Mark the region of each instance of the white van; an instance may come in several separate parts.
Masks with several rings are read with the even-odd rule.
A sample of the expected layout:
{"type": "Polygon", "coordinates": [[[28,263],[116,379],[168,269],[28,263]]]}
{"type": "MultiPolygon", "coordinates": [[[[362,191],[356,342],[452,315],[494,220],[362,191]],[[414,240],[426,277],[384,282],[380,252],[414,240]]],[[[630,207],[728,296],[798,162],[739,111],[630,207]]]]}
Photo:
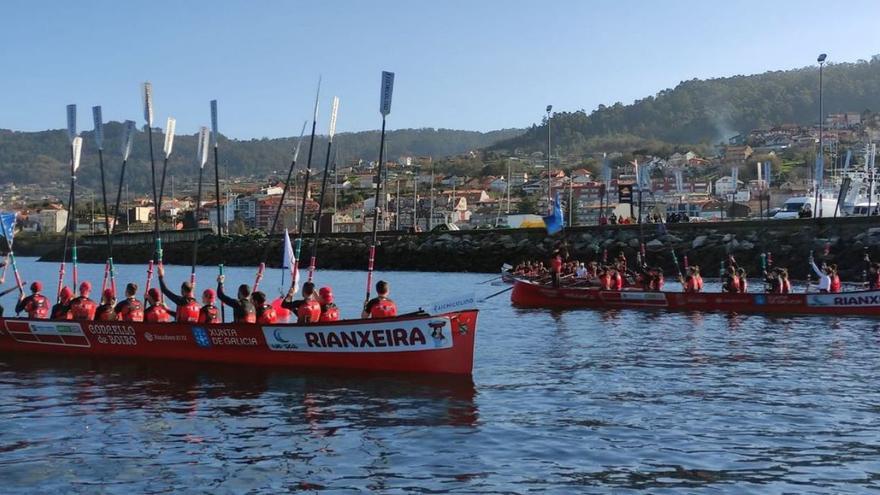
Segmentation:
{"type": "MultiPolygon", "coordinates": [[[[813,217],[833,217],[837,201],[836,199],[826,198],[820,199],[821,211],[817,211],[815,197],[792,197],[785,202],[781,210],[771,217],[774,219],[794,219],[799,218],[799,213],[807,204],[811,210],[813,217]]],[[[838,216],[843,216],[843,211],[838,211],[838,216]]]]}

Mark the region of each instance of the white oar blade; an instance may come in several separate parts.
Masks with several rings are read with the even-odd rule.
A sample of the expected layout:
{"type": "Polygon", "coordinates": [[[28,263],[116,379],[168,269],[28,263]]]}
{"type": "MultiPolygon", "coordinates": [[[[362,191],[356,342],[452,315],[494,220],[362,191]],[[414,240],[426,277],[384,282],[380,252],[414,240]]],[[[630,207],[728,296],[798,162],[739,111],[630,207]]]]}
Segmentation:
{"type": "Polygon", "coordinates": [[[101,106],[95,106],[92,108],[93,112],[94,128],[95,139],[97,146],[99,150],[103,150],[104,132],[103,127],[102,110],[101,106]]]}
{"type": "Polygon", "coordinates": [[[210,104],[211,120],[212,127],[211,138],[211,146],[217,149],[218,145],[218,140],[219,136],[218,132],[218,104],[217,100],[211,100],[210,104]]]}
{"type": "Polygon", "coordinates": [[[153,102],[152,85],[149,81],[142,84],[142,92],[144,111],[144,117],[146,122],[148,126],[153,126],[153,102]]]}
{"type": "Polygon", "coordinates": [[[123,157],[123,161],[127,161],[131,153],[134,135],[136,127],[136,123],[130,120],[126,120],[124,124],[122,144],[121,153],[123,157]]]}
{"type": "Polygon", "coordinates": [[[206,163],[209,152],[210,138],[210,132],[208,128],[203,126],[200,129],[198,136],[198,148],[197,152],[200,168],[204,167],[206,163]]]}
{"type": "Polygon", "coordinates": [[[318,85],[317,86],[315,102],[314,107],[313,121],[317,121],[319,105],[319,99],[322,77],[319,75],[318,85]]]}
{"type": "Polygon", "coordinates": [[[337,116],[339,104],[339,98],[334,96],[332,103],[330,122],[329,131],[329,137],[331,141],[335,135],[336,129],[337,116]]]}
{"type": "Polygon", "coordinates": [[[72,144],[74,139],[77,135],[76,114],[76,104],[70,104],[66,106],[67,114],[67,130],[70,143],[72,144]]]}
{"type": "Polygon", "coordinates": [[[380,113],[384,116],[390,114],[392,99],[394,80],[394,73],[385,71],[382,71],[382,78],[381,95],[380,106],[380,113]]]}
{"type": "Polygon", "coordinates": [[[78,136],[73,139],[72,145],[73,153],[73,171],[74,173],[78,170],[80,163],[82,147],[82,138],[78,136]]]}
{"type": "Polygon", "coordinates": [[[309,121],[304,121],[304,122],[299,139],[298,139],[296,147],[294,153],[293,162],[297,161],[300,150],[304,135],[308,122],[309,121]]]}
{"type": "Polygon", "coordinates": [[[166,124],[164,147],[165,159],[169,158],[172,152],[176,123],[176,119],[169,117],[166,124]]]}

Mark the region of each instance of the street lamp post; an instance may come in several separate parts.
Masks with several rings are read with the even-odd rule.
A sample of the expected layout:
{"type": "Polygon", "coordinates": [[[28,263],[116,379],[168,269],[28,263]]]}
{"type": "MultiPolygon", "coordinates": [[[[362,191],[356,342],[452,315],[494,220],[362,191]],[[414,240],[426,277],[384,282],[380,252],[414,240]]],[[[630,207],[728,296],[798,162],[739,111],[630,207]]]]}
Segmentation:
{"type": "Polygon", "coordinates": [[[822,164],[822,171],[824,176],[824,128],[823,89],[823,68],[827,55],[823,53],[818,56],[817,61],[819,64],[819,148],[817,158],[817,165],[814,177],[815,196],[814,203],[815,207],[813,210],[816,216],[821,217],[821,206],[819,203],[819,194],[822,178],[818,172],[820,171],[818,164],[822,164]]]}
{"type": "Polygon", "coordinates": [[[547,180],[548,186],[547,190],[548,208],[548,214],[553,212],[551,187],[552,189],[551,169],[551,117],[552,105],[546,105],[548,138],[547,143],[547,180]]]}

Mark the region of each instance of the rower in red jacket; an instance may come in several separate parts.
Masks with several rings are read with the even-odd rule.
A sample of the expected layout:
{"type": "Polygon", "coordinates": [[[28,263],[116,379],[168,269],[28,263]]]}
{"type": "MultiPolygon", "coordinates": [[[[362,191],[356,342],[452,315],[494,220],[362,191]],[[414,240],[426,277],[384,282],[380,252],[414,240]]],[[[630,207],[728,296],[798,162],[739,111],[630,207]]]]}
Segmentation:
{"type": "Polygon", "coordinates": [[[199,312],[198,323],[205,323],[212,324],[221,323],[220,313],[215,303],[216,299],[216,292],[211,288],[203,290],[202,301],[203,305],[199,312]]]}
{"type": "Polygon", "coordinates": [[[102,297],[102,304],[97,307],[95,314],[94,321],[118,321],[118,314],[115,312],[116,298],[111,288],[108,288],[104,290],[102,297]]]}
{"type": "Polygon", "coordinates": [[[747,276],[746,272],[744,268],[738,268],[737,273],[737,277],[739,282],[738,289],[738,293],[748,293],[748,287],[747,276]]]}
{"type": "Polygon", "coordinates": [[[338,307],[334,303],[334,298],[332,288],[326,285],[319,290],[319,297],[321,304],[321,313],[320,322],[338,321],[340,318],[338,307]]]}
{"type": "Polygon", "coordinates": [[[24,311],[28,314],[28,318],[33,319],[44,319],[48,318],[50,310],[49,302],[47,298],[41,294],[42,288],[42,282],[36,281],[30,285],[31,294],[25,297],[21,297],[15,309],[16,315],[24,311]]]}
{"type": "Polygon", "coordinates": [[[71,301],[71,312],[74,320],[78,320],[93,321],[98,304],[89,298],[90,292],[92,287],[90,282],[85,281],[80,284],[79,291],[80,295],[71,301]]]}
{"type": "Polygon", "coordinates": [[[144,315],[144,321],[152,323],[162,323],[171,322],[173,318],[173,312],[168,309],[161,300],[161,294],[159,289],[154,287],[147,292],[146,299],[148,305],[144,315]]]}
{"type": "Polygon", "coordinates": [[[385,281],[378,281],[376,287],[377,297],[368,301],[364,308],[362,318],[385,318],[397,316],[397,308],[395,303],[389,298],[390,288],[389,284],[385,281]]]}
{"type": "Polygon", "coordinates": [[[831,271],[830,292],[833,293],[837,293],[841,292],[842,286],[838,271],[838,268],[836,264],[830,264],[831,271]]]}
{"type": "Polygon", "coordinates": [[[302,287],[302,294],[303,298],[299,300],[293,300],[296,290],[295,284],[291,286],[287,294],[281,303],[282,307],[294,313],[297,317],[297,322],[303,324],[313,323],[320,321],[321,311],[320,303],[316,298],[314,292],[314,283],[310,282],[305,282],[302,287]]]}
{"type": "Polygon", "coordinates": [[[687,268],[686,275],[682,283],[685,292],[690,293],[697,293],[701,292],[702,288],[702,282],[700,278],[697,270],[695,266],[691,266],[687,268]]]}
{"type": "Polygon", "coordinates": [[[275,324],[277,321],[277,316],[275,311],[271,304],[267,303],[265,293],[257,291],[252,293],[251,298],[255,307],[256,317],[256,322],[260,324],[275,324]]]}
{"type": "Polygon", "coordinates": [[[250,288],[247,284],[241,284],[238,289],[237,294],[237,300],[226,295],[223,290],[224,276],[220,275],[217,280],[218,281],[217,294],[221,302],[231,307],[233,311],[233,318],[234,322],[243,323],[256,323],[256,312],[253,304],[250,298],[251,293],[250,288]]]}
{"type": "Polygon", "coordinates": [[[160,287],[163,294],[170,300],[176,304],[176,321],[181,322],[194,323],[198,321],[200,307],[193,295],[193,288],[189,281],[184,281],[181,285],[181,294],[178,295],[169,290],[164,281],[164,266],[160,263],[158,267],[158,275],[160,287]]]}
{"type": "Polygon", "coordinates": [[[66,286],[63,286],[59,294],[59,300],[52,308],[50,318],[56,320],[69,320],[73,318],[70,312],[70,304],[73,294],[70,288],[66,286]]]}
{"type": "Polygon", "coordinates": [[[144,308],[142,303],[138,300],[136,296],[138,288],[137,284],[133,283],[127,283],[125,291],[126,298],[118,303],[114,309],[117,315],[118,321],[133,322],[140,322],[144,321],[144,308]]]}

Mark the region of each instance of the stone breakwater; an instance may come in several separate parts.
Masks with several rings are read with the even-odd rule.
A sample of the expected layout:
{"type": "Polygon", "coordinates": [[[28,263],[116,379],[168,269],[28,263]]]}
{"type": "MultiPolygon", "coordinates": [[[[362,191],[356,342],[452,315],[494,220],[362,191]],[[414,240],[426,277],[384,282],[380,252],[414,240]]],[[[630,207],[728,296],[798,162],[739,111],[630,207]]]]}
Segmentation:
{"type": "MultiPolygon", "coordinates": [[[[623,251],[632,261],[639,248],[640,240],[645,241],[648,264],[663,267],[669,277],[676,273],[671,252],[674,248],[680,264],[687,255],[690,264],[701,265],[705,277],[717,276],[722,261],[731,253],[754,277],[760,273],[760,252],[770,252],[775,265],[788,267],[795,278],[807,276],[809,252],[813,251],[817,259],[837,263],[846,280],[861,280],[863,266],[862,259],[867,249],[874,259],[880,260],[880,228],[876,218],[852,218],[677,224],[662,225],[654,224],[597,227],[576,227],[550,237],[543,229],[480,230],[414,234],[390,232],[380,233],[376,257],[376,268],[383,270],[497,272],[503,263],[513,264],[527,260],[546,260],[557,246],[564,246],[573,258],[584,261],[600,259],[605,251],[612,257],[623,251]]],[[[199,264],[211,265],[256,266],[268,244],[268,266],[279,266],[283,244],[278,236],[270,239],[263,235],[249,236],[231,236],[221,240],[213,236],[204,237],[199,246],[199,264]]],[[[321,238],[318,248],[318,266],[327,269],[366,269],[370,234],[334,234],[321,238]]],[[[114,257],[117,263],[144,263],[151,257],[152,245],[147,244],[115,246],[114,257]]],[[[191,263],[191,242],[175,242],[164,245],[165,263],[185,265],[191,263]]],[[[105,255],[102,245],[80,247],[79,260],[86,262],[103,262],[105,255]]],[[[307,264],[311,253],[311,241],[307,236],[302,247],[303,262],[307,264]]],[[[60,247],[43,257],[52,260],[60,259],[60,247]]]]}

